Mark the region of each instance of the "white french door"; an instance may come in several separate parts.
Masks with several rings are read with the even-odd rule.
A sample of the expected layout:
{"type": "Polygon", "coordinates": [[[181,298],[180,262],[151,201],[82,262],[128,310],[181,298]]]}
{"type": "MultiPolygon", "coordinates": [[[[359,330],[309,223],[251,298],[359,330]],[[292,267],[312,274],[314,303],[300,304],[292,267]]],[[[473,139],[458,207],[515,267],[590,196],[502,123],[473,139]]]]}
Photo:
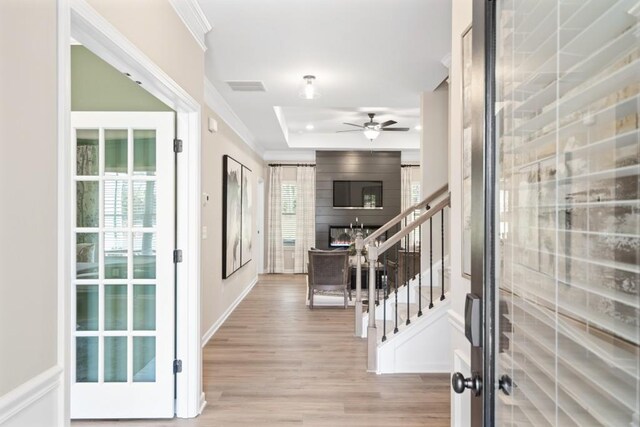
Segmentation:
{"type": "Polygon", "coordinates": [[[75,112],[70,115],[74,150],[73,189],[75,266],[72,283],[71,400],[71,418],[169,418],[174,416],[174,271],[173,262],[174,234],[174,167],[173,156],[174,112],[75,112]]]}

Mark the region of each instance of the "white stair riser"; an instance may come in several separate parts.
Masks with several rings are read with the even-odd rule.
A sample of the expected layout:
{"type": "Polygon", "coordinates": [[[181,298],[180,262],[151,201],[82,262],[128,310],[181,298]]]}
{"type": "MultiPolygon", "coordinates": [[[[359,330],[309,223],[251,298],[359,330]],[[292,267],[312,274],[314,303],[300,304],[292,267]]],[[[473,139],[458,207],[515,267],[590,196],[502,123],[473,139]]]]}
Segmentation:
{"type": "Polygon", "coordinates": [[[450,326],[446,313],[450,305],[449,299],[435,303],[434,308],[425,313],[420,317],[412,317],[410,325],[406,326],[402,323],[397,334],[387,333],[387,340],[378,344],[378,353],[377,357],[378,363],[377,373],[381,374],[390,373],[416,373],[449,372],[450,368],[449,346],[450,326]]]}

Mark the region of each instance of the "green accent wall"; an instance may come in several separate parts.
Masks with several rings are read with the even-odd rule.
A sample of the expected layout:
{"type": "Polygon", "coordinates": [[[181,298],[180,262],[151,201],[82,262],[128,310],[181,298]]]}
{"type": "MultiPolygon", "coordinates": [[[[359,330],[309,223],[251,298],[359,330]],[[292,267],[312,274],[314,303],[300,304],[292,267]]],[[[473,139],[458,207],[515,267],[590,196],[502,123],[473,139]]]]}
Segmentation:
{"type": "Polygon", "coordinates": [[[71,111],[174,111],[142,88],[131,79],[94,54],[84,46],[71,46],[71,111]]]}

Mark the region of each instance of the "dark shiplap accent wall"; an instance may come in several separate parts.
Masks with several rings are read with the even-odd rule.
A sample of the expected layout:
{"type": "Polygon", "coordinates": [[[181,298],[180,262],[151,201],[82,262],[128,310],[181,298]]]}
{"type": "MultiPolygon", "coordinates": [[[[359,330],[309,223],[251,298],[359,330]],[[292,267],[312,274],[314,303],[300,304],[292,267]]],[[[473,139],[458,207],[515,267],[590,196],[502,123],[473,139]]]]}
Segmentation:
{"type": "Polygon", "coordinates": [[[366,225],[383,225],[395,216],[400,213],[401,161],[400,152],[332,151],[316,151],[316,247],[328,249],[328,234],[330,225],[349,225],[358,217],[360,222],[366,225]],[[333,209],[333,180],[360,180],[383,181],[383,209],[333,209]]]}

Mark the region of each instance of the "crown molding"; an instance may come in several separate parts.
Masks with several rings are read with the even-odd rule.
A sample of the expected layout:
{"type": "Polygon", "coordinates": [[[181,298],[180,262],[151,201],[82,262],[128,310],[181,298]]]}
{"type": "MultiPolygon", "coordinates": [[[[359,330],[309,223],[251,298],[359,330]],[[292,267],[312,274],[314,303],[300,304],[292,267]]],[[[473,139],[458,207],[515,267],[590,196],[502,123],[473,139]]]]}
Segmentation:
{"type": "Polygon", "coordinates": [[[203,51],[207,50],[205,38],[206,34],[211,31],[212,27],[196,0],[169,0],[170,3],[203,51]]]}
{"type": "Polygon", "coordinates": [[[262,158],[264,150],[255,140],[254,136],[242,121],[236,114],[221,94],[209,80],[205,77],[205,104],[212,110],[239,136],[242,141],[262,158]]]}
{"type": "Polygon", "coordinates": [[[447,53],[441,60],[442,65],[446,67],[449,70],[451,66],[451,59],[452,61],[451,53],[447,53]]]}
{"type": "Polygon", "coordinates": [[[264,152],[263,160],[268,161],[293,162],[313,162],[316,158],[315,151],[307,150],[302,151],[294,150],[269,150],[264,152]]]}

